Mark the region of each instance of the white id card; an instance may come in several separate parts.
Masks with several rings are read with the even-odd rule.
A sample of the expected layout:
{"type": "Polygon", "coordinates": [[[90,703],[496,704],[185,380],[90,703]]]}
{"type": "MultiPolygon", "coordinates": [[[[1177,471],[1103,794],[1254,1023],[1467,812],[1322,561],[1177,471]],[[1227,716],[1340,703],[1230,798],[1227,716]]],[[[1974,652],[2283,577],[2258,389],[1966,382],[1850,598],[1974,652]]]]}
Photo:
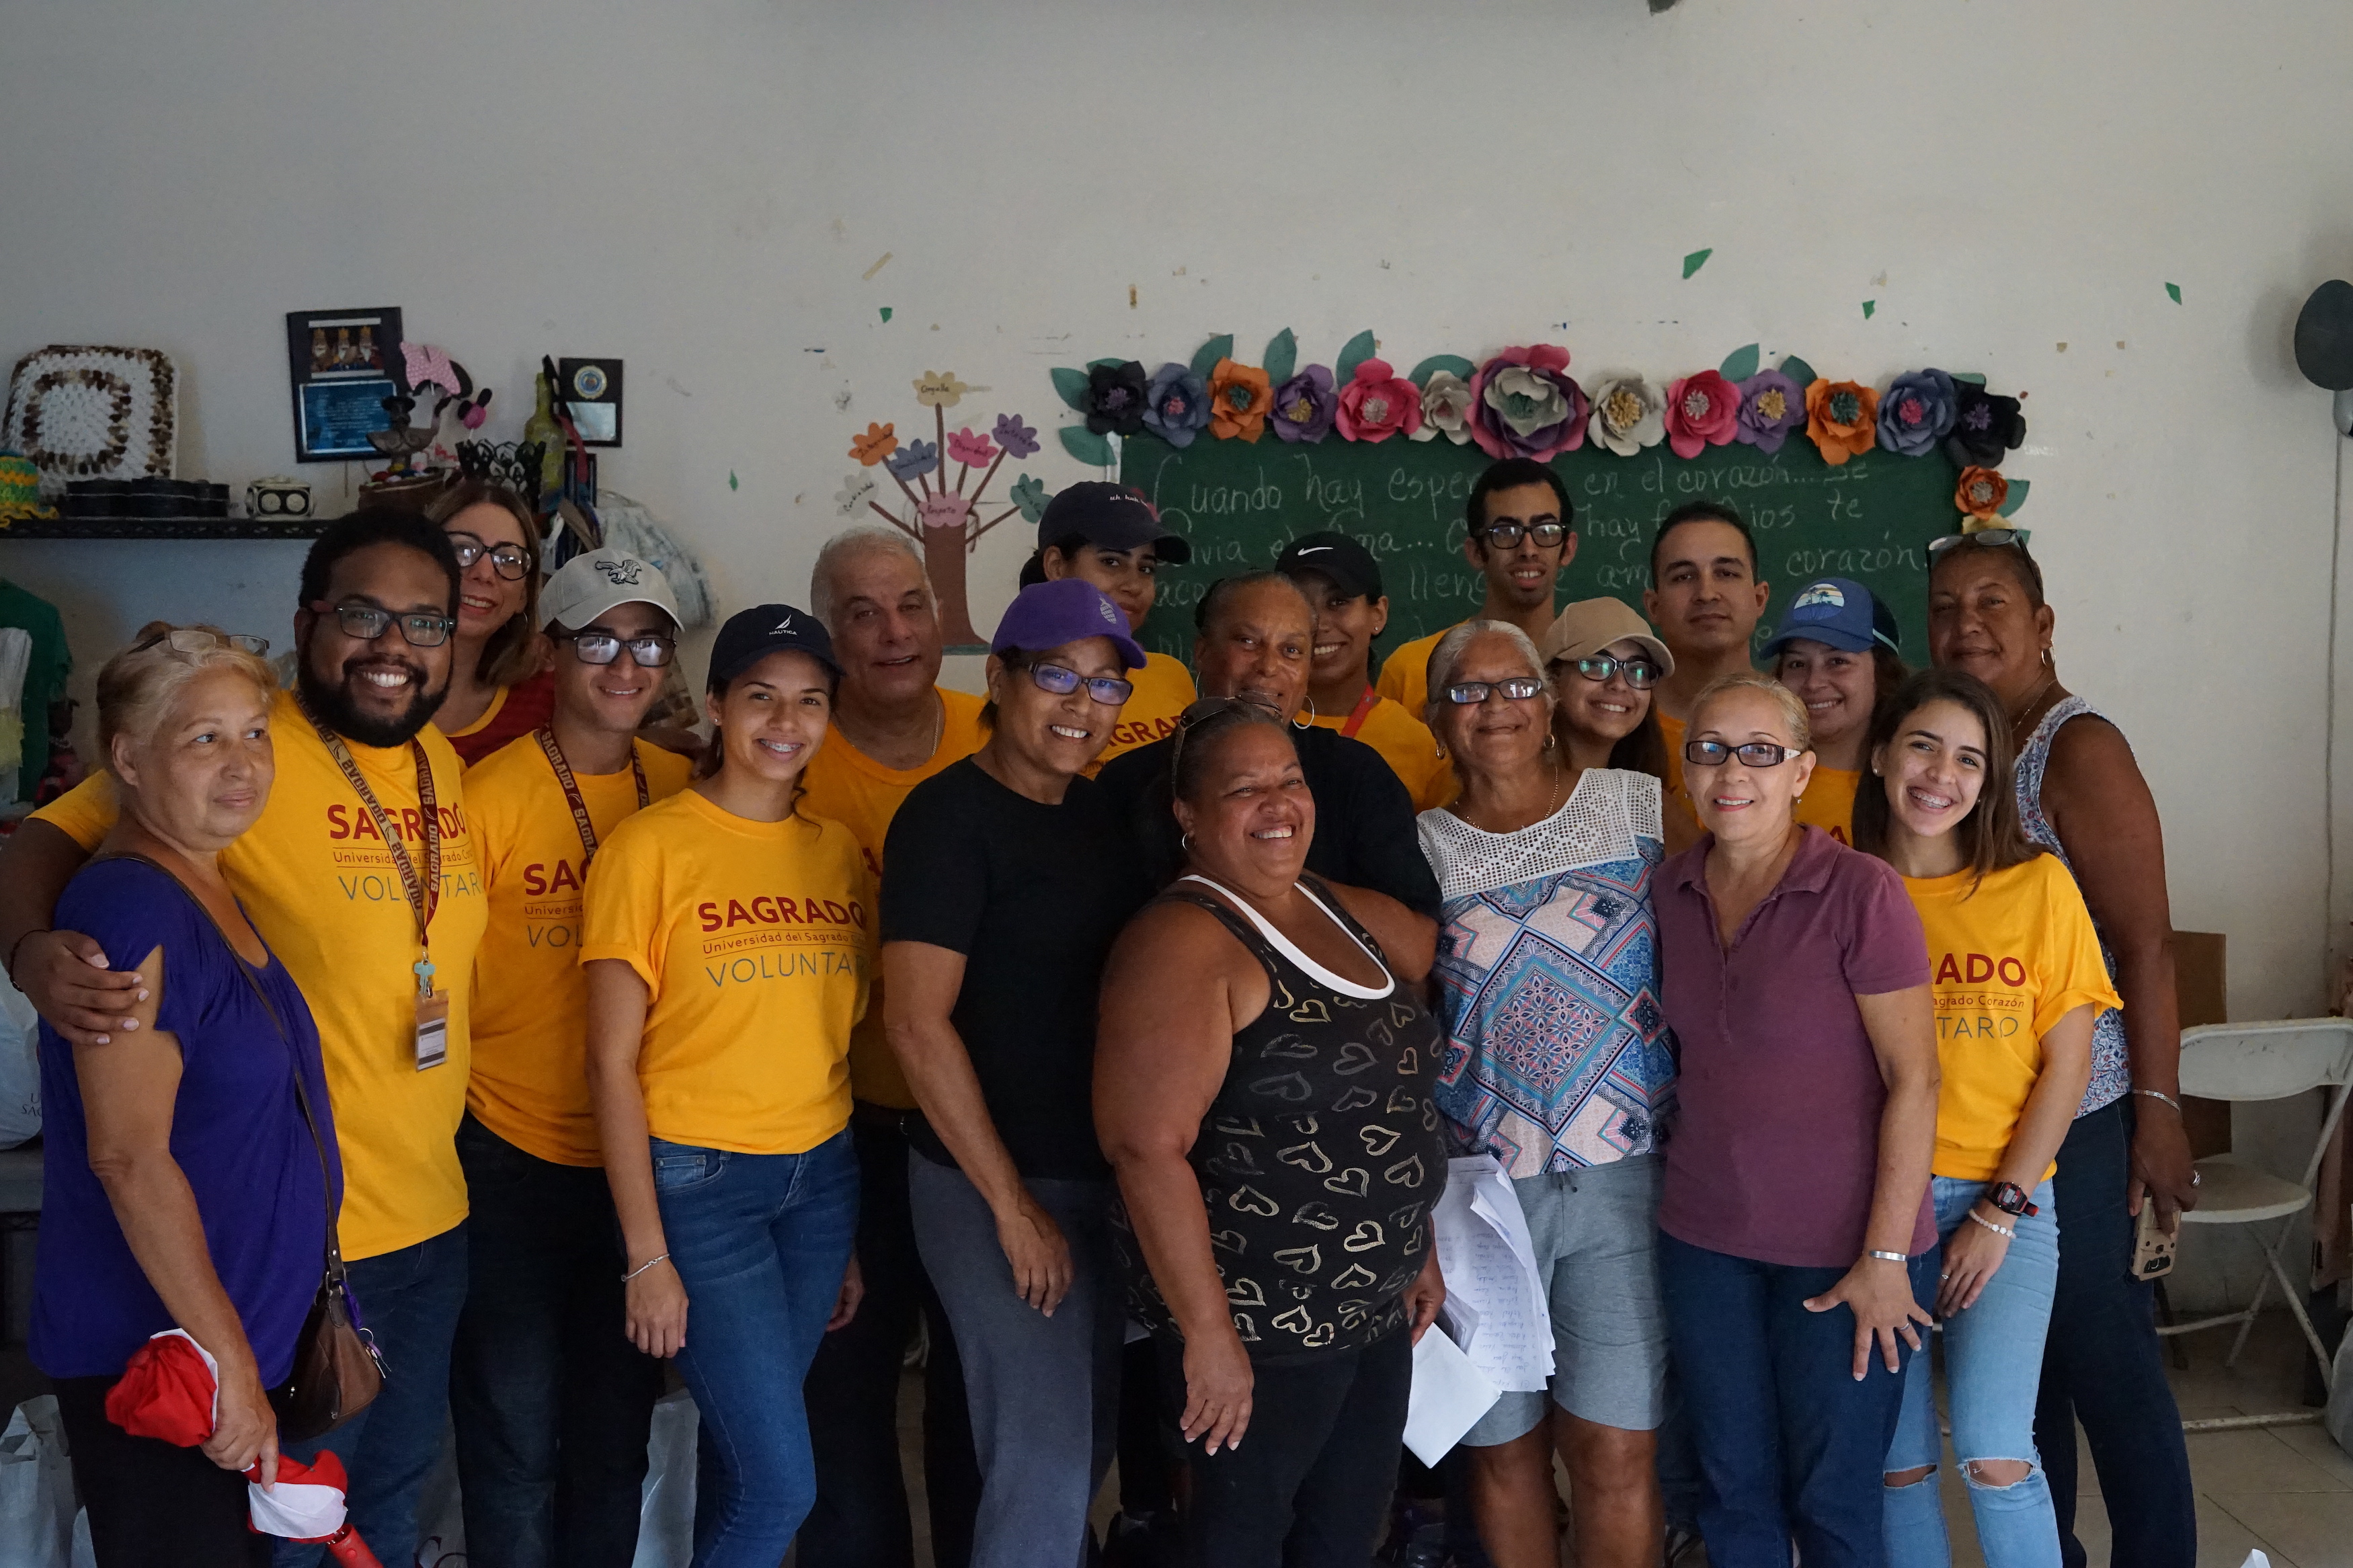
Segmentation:
{"type": "Polygon", "coordinates": [[[446,1061],[449,994],[447,991],[437,989],[428,994],[417,997],[414,1040],[417,1069],[422,1071],[439,1066],[446,1061]]]}

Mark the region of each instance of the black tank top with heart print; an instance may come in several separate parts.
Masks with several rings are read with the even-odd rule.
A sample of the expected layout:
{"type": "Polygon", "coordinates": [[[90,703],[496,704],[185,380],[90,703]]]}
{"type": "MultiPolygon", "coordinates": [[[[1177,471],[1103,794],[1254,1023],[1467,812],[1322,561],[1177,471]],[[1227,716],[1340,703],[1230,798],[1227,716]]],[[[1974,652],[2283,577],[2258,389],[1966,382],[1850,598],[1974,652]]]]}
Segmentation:
{"type": "MultiPolygon", "coordinates": [[[[1268,1008],[1235,1037],[1226,1079],[1203,1120],[1188,1157],[1204,1194],[1213,1248],[1238,1332],[1254,1360],[1366,1346],[1404,1324],[1403,1291],[1422,1268],[1430,1241],[1430,1211],[1444,1188],[1448,1163],[1431,1095],[1441,1030],[1409,986],[1391,981],[1380,997],[1320,970],[1269,926],[1263,931],[1188,878],[1161,895],[1207,909],[1261,963],[1271,984],[1268,1008]]],[[[1114,1215],[1114,1241],[1129,1277],[1132,1311],[1151,1330],[1174,1334],[1176,1328],[1122,1210],[1114,1215]]],[[[1377,944],[1321,882],[1304,878],[1300,885],[1388,972],[1377,944]]]]}

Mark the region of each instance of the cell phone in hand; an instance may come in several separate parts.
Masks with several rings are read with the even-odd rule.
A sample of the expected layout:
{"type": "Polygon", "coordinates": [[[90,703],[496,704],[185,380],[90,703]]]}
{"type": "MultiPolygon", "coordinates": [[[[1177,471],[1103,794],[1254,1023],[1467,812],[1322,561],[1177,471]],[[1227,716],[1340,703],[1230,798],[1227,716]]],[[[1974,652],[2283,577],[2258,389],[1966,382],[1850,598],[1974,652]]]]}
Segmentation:
{"type": "Polygon", "coordinates": [[[2178,1240],[2179,1218],[2169,1227],[2159,1219],[2154,1194],[2146,1196],[2137,1222],[2131,1277],[2137,1282],[2160,1278],[2173,1270],[2178,1240]]]}

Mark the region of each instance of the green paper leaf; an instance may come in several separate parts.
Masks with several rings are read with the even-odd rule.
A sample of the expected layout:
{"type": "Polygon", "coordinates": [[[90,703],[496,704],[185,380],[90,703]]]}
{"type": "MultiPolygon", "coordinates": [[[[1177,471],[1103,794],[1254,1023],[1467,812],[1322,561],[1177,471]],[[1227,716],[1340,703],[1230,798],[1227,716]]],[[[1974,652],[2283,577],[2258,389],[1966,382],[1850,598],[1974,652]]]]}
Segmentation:
{"type": "Polygon", "coordinates": [[[1683,260],[1683,278],[1687,280],[1701,268],[1712,255],[1712,248],[1703,248],[1687,254],[1683,260]]]}
{"type": "Polygon", "coordinates": [[[2009,517],[2014,515],[2026,500],[2031,487],[2029,480],[2022,479],[2010,479],[2008,482],[2008,491],[2006,499],[1998,510],[1999,516],[2009,517]]]}
{"type": "Polygon", "coordinates": [[[1862,310],[1863,317],[1867,320],[1871,319],[1875,311],[1875,300],[1867,300],[1862,302],[1862,310]]]}
{"type": "Polygon", "coordinates": [[[1373,332],[1366,329],[1352,337],[1343,347],[1335,363],[1334,372],[1336,384],[1345,384],[1352,378],[1356,366],[1364,361],[1375,356],[1376,345],[1373,332]]]}
{"type": "Polygon", "coordinates": [[[1475,373],[1475,365],[1469,360],[1459,355],[1437,354],[1427,358],[1413,368],[1407,379],[1426,389],[1430,377],[1439,372],[1449,372],[1468,382],[1475,373]]]}
{"type": "Polygon", "coordinates": [[[1782,374],[1797,384],[1801,390],[1821,377],[1811,366],[1797,355],[1792,354],[1785,357],[1778,367],[1782,374]]]}
{"type": "Polygon", "coordinates": [[[879,311],[881,322],[887,323],[892,319],[893,310],[890,307],[881,307],[879,311]]]}
{"type": "Polygon", "coordinates": [[[1743,381],[1757,373],[1760,362],[1760,345],[1752,343],[1736,351],[1724,361],[1720,367],[1720,374],[1728,380],[1736,382],[1743,381]]]}
{"type": "Polygon", "coordinates": [[[2165,286],[2166,291],[2173,302],[2179,305],[2182,301],[2182,294],[2179,285],[2168,281],[2165,286]]]}
{"type": "Polygon", "coordinates": [[[1297,353],[1295,336],[1287,327],[1268,342],[1262,361],[1262,367],[1268,375],[1271,386],[1277,386],[1290,379],[1295,372],[1297,353]]]}
{"type": "Polygon", "coordinates": [[[1190,363],[1190,370],[1206,384],[1211,376],[1219,361],[1231,357],[1234,340],[1231,333],[1210,337],[1196,353],[1190,363]]]}
{"type": "Polygon", "coordinates": [[[1960,383],[1965,383],[1982,387],[1987,384],[1987,378],[1982,373],[1949,373],[1952,380],[1960,383]]]}
{"type": "Polygon", "coordinates": [[[1105,358],[1100,358],[1087,362],[1087,367],[1091,369],[1098,367],[1116,367],[1130,362],[1116,356],[1105,358]]]}
{"type": "Polygon", "coordinates": [[[732,491],[739,489],[739,483],[737,476],[732,469],[729,476],[729,485],[732,491]]]}
{"type": "Polygon", "coordinates": [[[1084,371],[1058,366],[1050,372],[1056,391],[1067,405],[1074,410],[1084,412],[1090,380],[1084,371]]]}
{"type": "Polygon", "coordinates": [[[1082,424],[1062,427],[1059,433],[1060,440],[1066,450],[1082,462],[1096,468],[1109,468],[1113,461],[1109,442],[1104,436],[1090,431],[1082,424]]]}

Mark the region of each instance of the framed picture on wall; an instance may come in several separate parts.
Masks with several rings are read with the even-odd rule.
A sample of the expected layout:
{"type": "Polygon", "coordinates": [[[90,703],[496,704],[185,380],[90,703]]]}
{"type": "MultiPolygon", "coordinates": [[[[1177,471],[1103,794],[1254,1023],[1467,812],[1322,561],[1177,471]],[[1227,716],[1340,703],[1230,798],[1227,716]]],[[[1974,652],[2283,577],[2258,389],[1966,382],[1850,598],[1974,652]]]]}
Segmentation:
{"type": "Polygon", "coordinates": [[[562,358],[558,363],[558,397],[565,401],[585,447],[619,447],[622,443],[623,361],[614,358],[562,358]]]}
{"type": "Polygon", "coordinates": [[[290,312],[286,318],[297,462],[313,462],[380,458],[367,436],[390,428],[391,419],[382,401],[398,393],[402,317],[398,307],[364,310],[290,312]]]}

